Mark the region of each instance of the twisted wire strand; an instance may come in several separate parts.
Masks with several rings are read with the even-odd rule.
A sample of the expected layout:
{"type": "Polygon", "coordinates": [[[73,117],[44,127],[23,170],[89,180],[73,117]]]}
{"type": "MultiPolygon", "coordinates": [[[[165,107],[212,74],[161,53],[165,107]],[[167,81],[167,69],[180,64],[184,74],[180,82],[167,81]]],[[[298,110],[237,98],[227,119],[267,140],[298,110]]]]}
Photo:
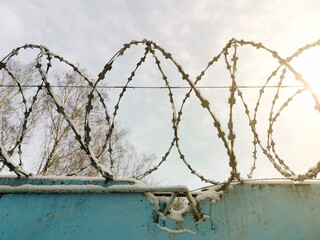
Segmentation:
{"type": "Polygon", "coordinates": [[[306,172],[297,176],[277,153],[273,136],[274,125],[284,109],[289,106],[294,98],[303,92],[308,91],[315,103],[315,110],[320,111],[320,106],[318,98],[312,87],[289,63],[307,50],[320,45],[320,40],[304,46],[287,58],[280,57],[278,53],[261,44],[250,41],[238,40],[233,38],[226,45],[208,64],[193,81],[171,54],[151,40],[132,41],[124,45],[106,64],[95,81],[91,80],[76,66],[62,57],[52,52],[46,47],[41,45],[27,44],[15,49],[0,61],[0,70],[6,71],[18,88],[24,108],[24,118],[16,142],[8,152],[0,143],[0,157],[3,164],[2,169],[5,165],[18,176],[29,176],[33,175],[23,169],[22,150],[21,146],[25,136],[29,119],[40,92],[45,91],[55,104],[57,112],[61,114],[70,127],[81,148],[90,160],[90,164],[83,165],[77,170],[66,175],[70,176],[78,174],[91,166],[95,167],[98,172],[108,180],[113,178],[114,159],[112,138],[114,133],[116,118],[123,98],[138,70],[144,63],[149,54],[153,58],[167,90],[172,112],[172,120],[173,138],[169,145],[168,149],[158,163],[134,178],[142,179],[158,169],[168,158],[173,148],[176,148],[180,158],[189,170],[203,181],[212,184],[220,184],[221,189],[225,189],[233,181],[243,181],[237,166],[236,156],[234,149],[236,135],[234,129],[234,122],[233,110],[236,103],[236,94],[244,107],[245,111],[253,137],[253,162],[247,177],[251,178],[256,166],[258,148],[265,154],[276,170],[285,177],[295,181],[301,181],[316,177],[320,170],[320,162],[306,172]],[[230,173],[228,179],[221,183],[212,179],[205,177],[193,168],[184,155],[179,142],[179,125],[182,120],[183,108],[193,92],[212,119],[214,127],[217,131],[218,135],[223,144],[229,159],[230,173]],[[82,133],[67,113],[59,98],[52,89],[49,78],[49,71],[52,66],[52,59],[56,59],[70,67],[85,80],[91,89],[87,97],[84,119],[84,128],[82,133]],[[279,64],[276,68],[267,78],[264,85],[259,89],[259,95],[252,115],[238,83],[236,77],[239,58],[237,49],[245,45],[270,53],[279,64]],[[230,91],[228,100],[229,110],[229,117],[226,132],[223,128],[217,116],[213,111],[208,100],[202,95],[200,89],[197,85],[203,78],[208,70],[221,60],[224,62],[231,81],[230,91]],[[141,45],[145,47],[144,53],[132,71],[121,91],[112,113],[110,114],[103,96],[99,89],[98,84],[103,81],[112,69],[113,64],[132,47],[141,45]],[[21,50],[36,49],[40,52],[36,58],[36,63],[35,67],[38,71],[42,80],[28,107],[23,85],[7,65],[9,60],[18,55],[21,50]],[[279,71],[281,71],[276,92],[273,98],[269,115],[269,122],[266,145],[263,144],[257,131],[257,118],[265,90],[272,79],[276,78],[279,71]],[[108,126],[102,146],[98,153],[94,153],[91,144],[92,125],[90,119],[95,98],[100,103],[103,109],[106,123],[108,126]],[[167,61],[172,64],[180,75],[182,80],[187,82],[190,87],[182,101],[180,107],[176,107],[174,96],[168,77],[163,69],[159,54],[167,61]],[[296,80],[303,85],[304,89],[299,89],[292,95],[276,111],[275,107],[280,95],[280,90],[284,88],[283,81],[288,71],[293,74],[296,80]],[[99,159],[107,150],[110,161],[110,169],[106,168],[99,159]],[[19,164],[14,163],[11,157],[18,148],[19,164]],[[45,57],[47,61],[43,69],[43,61],[45,57]]]}

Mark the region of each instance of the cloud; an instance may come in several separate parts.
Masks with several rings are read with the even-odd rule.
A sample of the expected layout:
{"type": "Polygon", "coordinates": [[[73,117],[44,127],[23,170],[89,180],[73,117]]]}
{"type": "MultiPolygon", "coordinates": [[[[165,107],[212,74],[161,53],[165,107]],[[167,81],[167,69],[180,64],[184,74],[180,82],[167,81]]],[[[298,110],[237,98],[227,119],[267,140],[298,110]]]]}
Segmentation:
{"type": "Polygon", "coordinates": [[[24,26],[24,24],[22,20],[16,12],[15,12],[10,8],[5,5],[0,5],[0,12],[2,20],[2,25],[0,35],[0,41],[2,48],[0,52],[4,54],[3,52],[7,42],[11,42],[14,39],[18,38],[23,30],[24,26]]]}

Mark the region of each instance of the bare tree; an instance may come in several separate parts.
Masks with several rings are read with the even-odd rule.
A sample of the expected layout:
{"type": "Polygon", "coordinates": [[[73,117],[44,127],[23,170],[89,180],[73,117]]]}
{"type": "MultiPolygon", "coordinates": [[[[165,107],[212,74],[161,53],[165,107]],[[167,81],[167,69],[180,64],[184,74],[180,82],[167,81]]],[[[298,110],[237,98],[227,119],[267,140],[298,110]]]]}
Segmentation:
{"type": "MultiPolygon", "coordinates": [[[[48,98],[43,103],[46,108],[45,113],[48,123],[50,132],[46,137],[45,149],[42,155],[42,160],[38,169],[38,174],[46,175],[57,174],[70,174],[74,173],[79,175],[96,176],[99,174],[95,168],[91,167],[89,158],[81,148],[70,128],[70,126],[65,120],[62,115],[57,113],[53,102],[48,98]]],[[[105,118],[103,110],[99,104],[98,99],[93,102],[93,110],[90,118],[92,127],[91,130],[91,145],[99,162],[112,169],[115,176],[121,178],[128,177],[132,177],[146,171],[155,160],[155,155],[151,154],[146,154],[138,155],[134,146],[129,143],[126,139],[128,132],[117,125],[116,126],[110,139],[107,143],[108,146],[111,140],[112,152],[108,151],[107,148],[103,149],[105,136],[110,127],[105,118]],[[110,165],[113,160],[113,166],[110,165]]],[[[60,98],[61,102],[66,110],[68,115],[75,124],[84,129],[84,120],[87,103],[87,95],[91,88],[76,87],[84,81],[77,73],[71,73],[55,74],[56,81],[63,87],[58,88],[56,93],[60,98]]],[[[104,93],[100,93],[106,100],[108,96],[104,93]]]]}
{"type": "MultiPolygon", "coordinates": [[[[39,99],[32,109],[33,115],[33,119],[28,125],[27,131],[40,132],[44,135],[43,144],[43,149],[41,153],[41,159],[38,164],[36,172],[40,175],[72,175],[95,176],[99,175],[95,168],[91,166],[89,158],[76,139],[74,134],[70,126],[62,114],[58,113],[56,106],[50,96],[43,90],[39,99]]],[[[115,124],[112,134],[105,145],[106,135],[109,131],[110,125],[106,119],[104,110],[98,100],[94,98],[93,105],[93,109],[90,114],[91,130],[91,140],[90,144],[99,162],[112,169],[113,174],[118,178],[132,177],[140,174],[149,169],[156,158],[154,154],[138,154],[136,148],[127,141],[128,131],[115,124]]],[[[56,86],[54,90],[70,119],[81,129],[85,128],[84,121],[89,92],[91,91],[91,87],[78,87],[87,84],[81,76],[75,72],[56,72],[50,74],[50,82],[56,86]]],[[[11,99],[20,92],[15,88],[10,88],[6,93],[1,95],[0,104],[1,121],[0,136],[2,142],[10,149],[17,139],[18,134],[10,134],[14,131],[21,131],[7,124],[11,115],[16,112],[15,105],[11,99]]],[[[24,84],[26,85],[34,82],[36,77],[32,69],[27,67],[20,68],[21,73],[15,75],[25,79],[24,84]]],[[[10,77],[6,74],[2,74],[2,84],[10,77]]],[[[103,99],[107,100],[107,93],[100,93],[103,99]]],[[[15,122],[12,118],[9,122],[15,122]]]]}
{"type": "MultiPolygon", "coordinates": [[[[21,155],[21,141],[28,142],[30,135],[27,135],[35,125],[38,118],[41,113],[40,111],[35,111],[31,113],[28,122],[24,123],[25,114],[29,109],[27,103],[31,101],[29,92],[23,91],[26,85],[35,84],[37,77],[37,73],[31,65],[24,65],[17,62],[10,61],[6,67],[6,71],[0,71],[0,140],[1,144],[9,154],[10,157],[20,154],[21,155]]],[[[0,172],[4,169],[4,165],[0,168],[0,172]]],[[[38,102],[32,106],[37,107],[38,102]]],[[[20,155],[20,165],[22,165],[21,157],[20,155]]]]}

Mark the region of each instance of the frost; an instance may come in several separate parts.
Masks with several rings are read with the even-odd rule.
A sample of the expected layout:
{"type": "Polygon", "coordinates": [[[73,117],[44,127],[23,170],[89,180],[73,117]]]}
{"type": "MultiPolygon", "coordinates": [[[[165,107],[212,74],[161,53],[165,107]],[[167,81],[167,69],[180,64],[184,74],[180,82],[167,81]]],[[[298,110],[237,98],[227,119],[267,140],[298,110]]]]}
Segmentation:
{"type": "Polygon", "coordinates": [[[147,193],[144,193],[148,200],[152,203],[153,203],[157,210],[161,209],[160,208],[159,199],[153,194],[149,192],[145,192],[147,193]]]}
{"type": "Polygon", "coordinates": [[[3,193],[68,193],[97,192],[104,192],[107,188],[101,187],[103,186],[93,185],[41,185],[37,185],[25,184],[20,186],[0,185],[0,192],[3,193]]]}
{"type": "Polygon", "coordinates": [[[320,180],[318,179],[311,179],[305,180],[302,182],[295,182],[289,179],[276,178],[274,179],[262,179],[250,180],[246,180],[245,179],[244,184],[280,184],[278,185],[287,184],[320,184],[320,180]]]}
{"type": "Polygon", "coordinates": [[[30,173],[21,168],[18,167],[11,159],[7,154],[2,145],[0,143],[0,155],[3,159],[4,160],[4,164],[8,166],[11,169],[15,171],[16,174],[21,173],[26,176],[29,176],[30,174],[30,173]]]}
{"type": "MultiPolygon", "coordinates": [[[[77,193],[81,192],[82,193],[138,193],[157,192],[180,191],[180,187],[176,188],[174,186],[170,187],[156,187],[139,184],[131,185],[123,184],[125,185],[112,185],[108,187],[97,185],[88,184],[86,185],[77,185],[73,184],[67,185],[39,185],[25,184],[20,186],[0,185],[0,192],[5,193],[13,192],[20,193],[26,192],[35,193],[77,193]]],[[[148,195],[150,199],[156,203],[155,199],[151,199],[151,195],[148,195]]]]}
{"type": "Polygon", "coordinates": [[[159,201],[164,203],[167,204],[168,204],[171,198],[170,197],[162,196],[158,196],[159,201]]]}
{"type": "MultiPolygon", "coordinates": [[[[131,182],[137,184],[145,185],[146,184],[141,181],[134,178],[113,178],[113,181],[120,182],[131,182]]],[[[104,180],[106,179],[104,178],[103,178],[104,180]]]]}
{"type": "Polygon", "coordinates": [[[167,217],[167,216],[162,213],[163,212],[158,212],[158,213],[161,218],[161,219],[165,221],[167,217]]]}
{"type": "Polygon", "coordinates": [[[183,215],[187,212],[191,211],[191,206],[189,205],[184,208],[178,211],[171,209],[170,214],[167,216],[174,220],[177,221],[183,221],[183,215]]]}
{"type": "Polygon", "coordinates": [[[217,201],[221,200],[221,197],[224,192],[222,191],[218,191],[216,190],[220,187],[218,186],[214,186],[207,188],[199,194],[195,198],[197,202],[201,201],[207,198],[210,198],[211,200],[211,204],[215,204],[217,201]]]}
{"type": "Polygon", "coordinates": [[[103,177],[94,177],[76,176],[52,176],[48,175],[50,176],[33,176],[28,178],[31,180],[43,180],[41,179],[48,180],[66,181],[74,180],[83,181],[105,181],[105,178],[103,177]]]}
{"type": "Polygon", "coordinates": [[[212,218],[208,215],[203,215],[201,219],[196,222],[196,224],[200,224],[208,219],[210,219],[212,218]]]}
{"type": "Polygon", "coordinates": [[[183,229],[175,230],[165,227],[161,227],[159,224],[155,223],[153,224],[157,226],[162,230],[170,233],[177,234],[188,233],[196,235],[200,235],[188,229],[183,229]]]}

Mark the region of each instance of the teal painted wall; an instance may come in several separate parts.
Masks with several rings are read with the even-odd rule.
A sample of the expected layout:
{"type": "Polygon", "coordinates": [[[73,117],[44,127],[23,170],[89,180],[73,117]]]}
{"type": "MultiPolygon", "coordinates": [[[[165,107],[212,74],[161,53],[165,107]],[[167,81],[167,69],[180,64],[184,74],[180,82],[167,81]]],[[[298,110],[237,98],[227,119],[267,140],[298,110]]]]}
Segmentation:
{"type": "Polygon", "coordinates": [[[106,187],[115,184],[127,184],[122,182],[105,183],[101,180],[85,181],[10,179],[1,178],[0,183],[1,188],[0,203],[0,239],[30,239],[34,240],[41,239],[93,239],[97,240],[102,239],[320,239],[320,184],[246,184],[238,185],[224,193],[221,200],[212,205],[209,199],[201,200],[197,206],[201,214],[209,216],[196,224],[192,211],[186,212],[183,221],[177,221],[161,216],[155,204],[149,201],[144,193],[46,193],[44,189],[43,193],[9,193],[3,189],[7,186],[16,186],[25,184],[40,185],[77,185],[81,186],[91,184],[106,187]],[[173,233],[175,232],[187,231],[187,233],[173,233]]]}

